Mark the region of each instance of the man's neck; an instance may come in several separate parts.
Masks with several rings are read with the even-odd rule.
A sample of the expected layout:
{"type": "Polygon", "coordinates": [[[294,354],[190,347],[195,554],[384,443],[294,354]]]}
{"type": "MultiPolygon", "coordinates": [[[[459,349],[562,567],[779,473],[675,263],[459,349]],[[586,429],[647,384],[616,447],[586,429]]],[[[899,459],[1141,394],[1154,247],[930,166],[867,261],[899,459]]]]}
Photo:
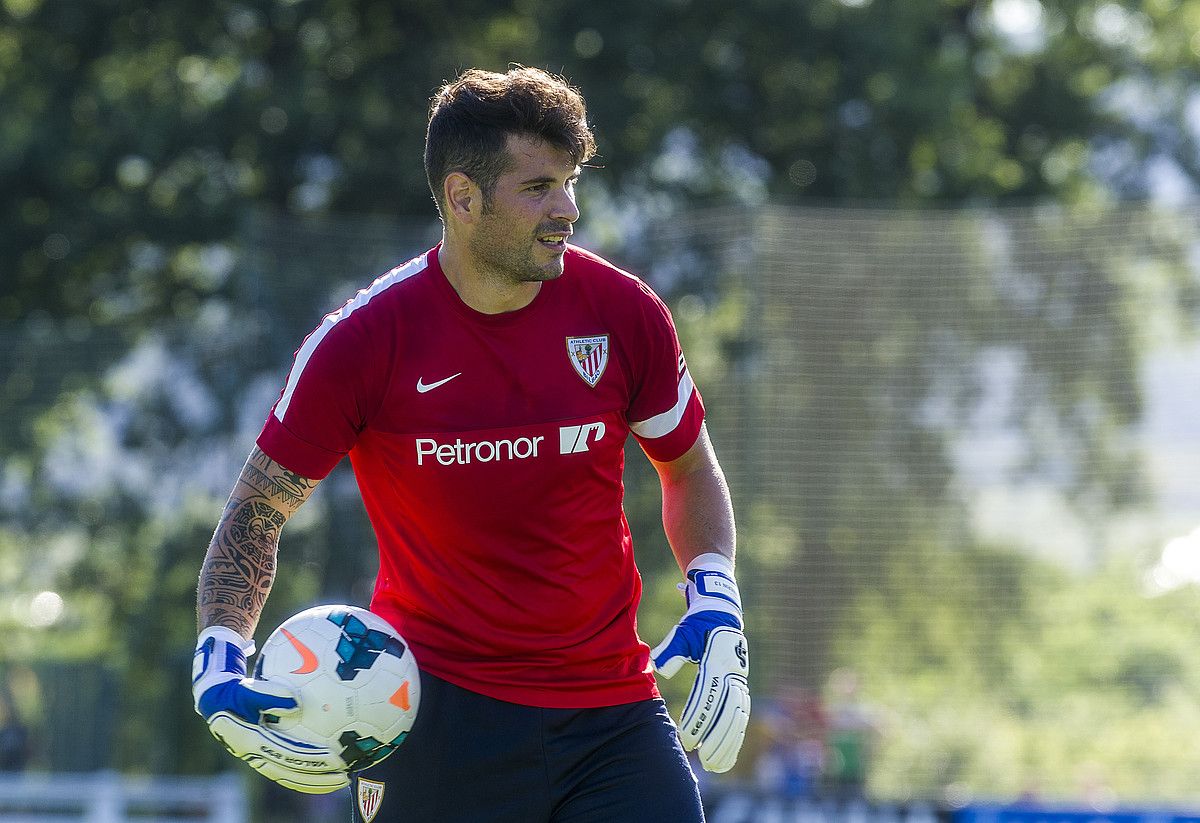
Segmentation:
{"type": "Polygon", "coordinates": [[[530,304],[539,292],[542,284],[538,282],[517,282],[507,281],[501,276],[489,271],[478,263],[461,244],[444,234],[438,257],[440,268],[462,301],[472,309],[485,314],[499,314],[518,310],[530,304]]]}

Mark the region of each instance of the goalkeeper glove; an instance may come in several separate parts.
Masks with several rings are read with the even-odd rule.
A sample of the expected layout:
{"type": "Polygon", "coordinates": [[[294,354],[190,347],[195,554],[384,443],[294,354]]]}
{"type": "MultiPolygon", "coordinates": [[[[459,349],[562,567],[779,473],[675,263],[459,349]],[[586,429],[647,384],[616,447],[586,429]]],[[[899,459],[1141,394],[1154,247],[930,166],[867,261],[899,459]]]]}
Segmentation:
{"type": "Polygon", "coordinates": [[[333,792],[350,784],[341,756],[329,748],[272,730],[263,723],[267,716],[277,717],[297,712],[298,704],[290,689],[264,680],[247,678],[246,658],[255,651],[253,644],[228,627],[212,625],[200,634],[193,660],[193,692],[196,710],[206,721],[213,736],[235,756],[280,785],[305,793],[316,794],[333,792]]]}
{"type": "Polygon", "coordinates": [[[679,585],[686,595],[687,609],[683,617],[651,654],[654,670],[668,678],[677,673],[686,661],[699,664],[698,674],[679,720],[680,740],[687,751],[697,748],[701,765],[710,772],[724,772],[733,767],[745,736],[751,705],[748,683],[748,654],[744,635],[740,596],[733,575],[733,562],[722,554],[708,553],[699,556],[687,567],[687,583],[679,585]]]}

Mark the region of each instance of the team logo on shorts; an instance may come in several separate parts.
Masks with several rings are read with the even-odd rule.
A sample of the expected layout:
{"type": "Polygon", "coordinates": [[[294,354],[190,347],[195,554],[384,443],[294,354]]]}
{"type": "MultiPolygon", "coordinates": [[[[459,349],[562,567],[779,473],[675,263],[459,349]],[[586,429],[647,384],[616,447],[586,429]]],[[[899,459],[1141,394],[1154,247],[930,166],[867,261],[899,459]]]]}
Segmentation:
{"type": "Polygon", "coordinates": [[[609,336],[605,334],[591,337],[575,337],[567,338],[566,342],[569,356],[575,370],[583,380],[593,387],[597,385],[607,365],[609,353],[609,336]]]}
{"type": "Polygon", "coordinates": [[[357,800],[358,808],[365,823],[371,823],[379,812],[384,791],[384,783],[364,779],[358,777],[357,800]]]}

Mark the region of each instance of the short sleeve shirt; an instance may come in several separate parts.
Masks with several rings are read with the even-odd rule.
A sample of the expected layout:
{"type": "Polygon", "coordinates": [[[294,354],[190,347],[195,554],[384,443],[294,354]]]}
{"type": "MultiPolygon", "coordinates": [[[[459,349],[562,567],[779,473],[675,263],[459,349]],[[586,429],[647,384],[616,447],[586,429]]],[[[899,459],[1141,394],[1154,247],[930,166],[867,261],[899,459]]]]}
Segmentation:
{"type": "Polygon", "coordinates": [[[259,448],[287,469],[320,480],[348,453],[378,542],[380,565],[371,608],[392,623],[409,642],[422,669],[458,685],[501,700],[541,707],[580,708],[619,704],[657,696],[647,646],[637,637],[635,616],[642,589],[623,508],[624,445],[631,432],[652,459],[669,462],[685,453],[697,440],[705,411],[686,366],[669,310],[643,281],[572,245],[560,277],[543,283],[533,302],[516,312],[482,315],[462,302],[438,265],[438,247],[387,273],[323,320],[299,348],[285,386],[258,439],[259,448]]]}

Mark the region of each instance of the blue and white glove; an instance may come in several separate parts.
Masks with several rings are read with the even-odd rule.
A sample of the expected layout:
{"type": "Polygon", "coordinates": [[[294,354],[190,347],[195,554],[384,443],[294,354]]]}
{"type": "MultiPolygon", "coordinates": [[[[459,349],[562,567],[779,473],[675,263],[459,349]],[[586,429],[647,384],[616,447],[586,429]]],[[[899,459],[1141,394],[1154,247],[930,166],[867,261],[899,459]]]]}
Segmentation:
{"type": "Polygon", "coordinates": [[[687,610],[680,621],[651,653],[652,664],[657,672],[670,679],[687,662],[699,663],[699,671],[679,721],[680,740],[686,750],[698,749],[701,765],[710,772],[726,772],[733,766],[744,739],[751,707],[748,679],[748,653],[744,634],[740,595],[734,578],[732,561],[720,553],[707,553],[699,556],[687,567],[687,584],[679,584],[687,599],[687,610]]]}
{"type": "Polygon", "coordinates": [[[350,784],[342,757],[331,749],[274,731],[264,724],[264,715],[278,717],[297,712],[297,702],[290,689],[270,681],[247,678],[246,659],[254,650],[254,643],[245,639],[227,626],[211,626],[200,634],[193,660],[192,685],[196,710],[207,721],[211,734],[234,755],[268,778],[290,789],[311,794],[330,793],[350,784]]]}

